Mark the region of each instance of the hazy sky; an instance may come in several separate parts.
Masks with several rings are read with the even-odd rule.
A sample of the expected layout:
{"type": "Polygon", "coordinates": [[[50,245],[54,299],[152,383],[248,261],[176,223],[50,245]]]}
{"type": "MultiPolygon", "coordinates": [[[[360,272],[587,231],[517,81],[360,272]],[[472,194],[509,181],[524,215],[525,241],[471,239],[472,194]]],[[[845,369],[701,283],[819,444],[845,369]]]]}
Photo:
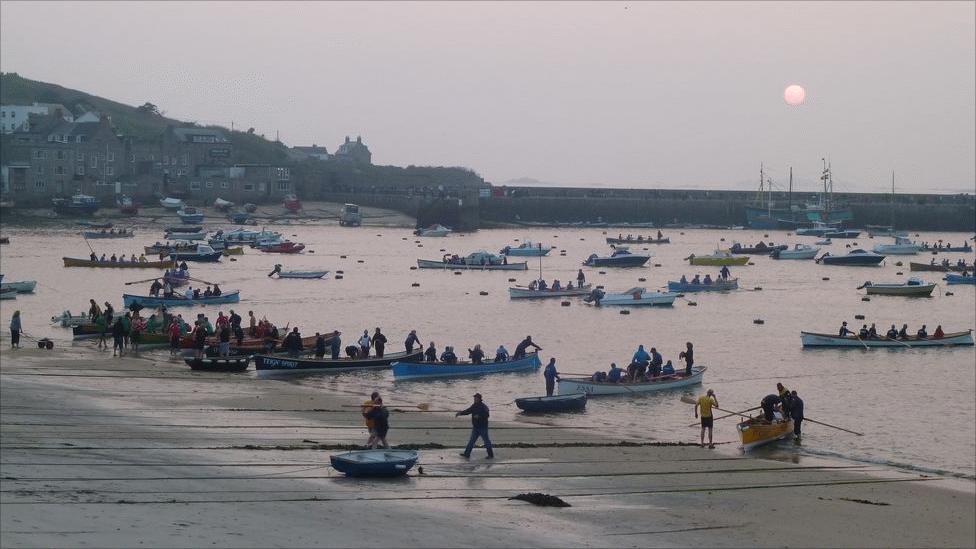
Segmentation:
{"type": "Polygon", "coordinates": [[[812,189],[823,156],[832,160],[837,190],[887,190],[893,170],[900,190],[974,190],[976,179],[976,11],[974,2],[762,3],[465,3],[263,3],[11,2],[0,2],[0,70],[79,89],[134,105],[150,100],[172,117],[257,130],[292,145],[320,144],[333,151],[346,135],[362,135],[379,164],[469,166],[494,184],[522,176],[568,185],[735,187],[755,185],[761,161],[778,185],[785,185],[791,164],[799,185],[812,189]],[[792,82],[805,86],[808,101],[798,108],[784,104],[783,89],[792,82]]]}

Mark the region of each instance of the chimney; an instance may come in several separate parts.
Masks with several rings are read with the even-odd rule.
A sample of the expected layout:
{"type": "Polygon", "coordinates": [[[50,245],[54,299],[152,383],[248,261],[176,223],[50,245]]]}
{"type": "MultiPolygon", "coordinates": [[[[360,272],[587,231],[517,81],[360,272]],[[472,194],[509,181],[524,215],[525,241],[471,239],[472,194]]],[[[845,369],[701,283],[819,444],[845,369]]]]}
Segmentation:
{"type": "Polygon", "coordinates": [[[346,136],[345,139],[345,143],[349,143],[350,141],[350,140],[349,136],[346,136]]]}
{"type": "Polygon", "coordinates": [[[361,136],[357,136],[357,143],[361,144],[362,143],[361,136]]]}

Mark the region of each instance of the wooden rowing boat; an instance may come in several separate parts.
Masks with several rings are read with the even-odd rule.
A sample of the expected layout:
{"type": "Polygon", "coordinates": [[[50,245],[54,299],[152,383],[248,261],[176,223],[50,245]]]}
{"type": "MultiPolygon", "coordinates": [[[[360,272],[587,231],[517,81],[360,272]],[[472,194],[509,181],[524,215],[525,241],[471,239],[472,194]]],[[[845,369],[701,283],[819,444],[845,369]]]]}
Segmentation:
{"type": "Polygon", "coordinates": [[[904,339],[897,339],[879,338],[875,339],[865,338],[858,338],[854,336],[841,336],[834,334],[816,333],[801,331],[802,347],[842,347],[853,348],[876,347],[894,348],[929,347],[943,347],[965,345],[974,345],[971,329],[964,332],[947,333],[941,338],[937,339],[931,338],[920,339],[915,336],[910,336],[904,339]]]}
{"type": "Polygon", "coordinates": [[[910,271],[923,271],[946,272],[955,272],[972,271],[975,266],[971,264],[963,266],[959,265],[951,264],[947,266],[940,264],[931,264],[910,262],[910,271]]]}
{"type": "Polygon", "coordinates": [[[334,469],[351,477],[392,477],[405,475],[419,459],[418,451],[409,450],[377,449],[354,451],[330,456],[330,461],[334,469]]]}
{"type": "Polygon", "coordinates": [[[587,395],[584,393],[573,394],[519,398],[515,399],[516,406],[525,412],[530,413],[547,413],[573,411],[580,411],[584,409],[587,401],[587,395]]]}
{"type": "Polygon", "coordinates": [[[541,366],[541,362],[536,353],[531,353],[520,359],[503,362],[496,362],[487,360],[482,364],[472,364],[468,362],[460,362],[452,364],[417,362],[396,362],[392,364],[395,380],[426,379],[452,377],[475,376],[496,373],[502,373],[537,369],[541,366]]]}
{"type": "Polygon", "coordinates": [[[263,375],[334,372],[356,370],[380,369],[389,368],[393,362],[401,361],[410,362],[422,359],[423,349],[418,348],[410,353],[403,352],[386,354],[382,357],[352,358],[341,358],[337,359],[325,358],[318,359],[309,357],[299,358],[294,358],[277,355],[273,356],[257,354],[253,356],[256,369],[259,375],[263,375]]]}
{"type": "Polygon", "coordinates": [[[123,294],[124,307],[129,308],[134,304],[138,304],[144,307],[153,307],[164,306],[169,307],[236,303],[240,301],[239,290],[235,290],[223,293],[219,296],[213,296],[205,297],[201,295],[199,298],[187,298],[183,296],[164,297],[142,296],[127,294],[123,294]]]}
{"type": "Polygon", "coordinates": [[[747,256],[733,256],[730,252],[721,250],[716,250],[713,254],[700,256],[693,254],[687,258],[691,265],[702,266],[742,266],[747,264],[751,259],[747,256]]]}
{"type": "Polygon", "coordinates": [[[184,361],[191,369],[201,371],[239,372],[247,370],[249,361],[249,356],[230,356],[226,357],[205,357],[201,358],[191,357],[184,357],[184,361]]]}
{"type": "Polygon", "coordinates": [[[567,288],[563,288],[556,290],[549,288],[543,290],[533,289],[521,286],[509,287],[510,299],[536,299],[562,297],[583,296],[589,295],[591,291],[591,284],[585,284],[581,287],[567,288]]]}
{"type": "Polygon", "coordinates": [[[570,394],[585,393],[590,396],[599,396],[644,393],[666,390],[700,384],[707,369],[707,366],[693,366],[691,376],[685,376],[683,370],[675,374],[658,376],[651,381],[635,382],[597,382],[587,378],[561,378],[557,381],[560,394],[570,394]]]}
{"type": "Polygon", "coordinates": [[[64,267],[71,267],[115,268],[164,269],[176,268],[176,261],[172,260],[138,262],[102,261],[92,261],[88,259],[83,259],[63,257],[64,267]]]}
{"type": "Polygon", "coordinates": [[[793,419],[775,419],[771,423],[762,418],[750,418],[738,424],[737,429],[742,445],[742,449],[747,451],[772,442],[793,436],[793,419]]]}
{"type": "Polygon", "coordinates": [[[694,284],[689,282],[673,281],[668,281],[668,292],[682,292],[686,293],[693,292],[706,292],[729,291],[738,289],[738,278],[726,280],[717,279],[708,284],[694,284]]]}

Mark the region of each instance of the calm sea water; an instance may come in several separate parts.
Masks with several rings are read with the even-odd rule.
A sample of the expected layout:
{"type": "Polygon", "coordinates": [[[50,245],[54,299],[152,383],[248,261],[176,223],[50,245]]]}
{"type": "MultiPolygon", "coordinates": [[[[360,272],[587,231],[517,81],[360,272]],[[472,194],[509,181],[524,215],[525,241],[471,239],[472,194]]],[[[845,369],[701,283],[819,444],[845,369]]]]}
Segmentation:
{"type": "MultiPolygon", "coordinates": [[[[510,350],[529,333],[543,348],[543,360],[554,357],[561,372],[589,373],[607,369],[609,362],[627,363],[638,344],[656,347],[674,363],[687,340],[695,343],[696,363],[709,366],[703,388],[714,388],[724,409],[740,410],[755,406],[780,381],[804,397],[808,417],[866,433],[862,438],[806,423],[802,448],[785,442],[766,454],[817,454],[971,477],[975,476],[976,432],[973,428],[976,352],[975,348],[802,350],[800,330],[834,332],[843,320],[860,327],[859,313],[882,329],[906,321],[913,330],[924,322],[932,332],[938,323],[948,332],[976,328],[976,297],[972,286],[940,286],[930,300],[875,296],[865,303],[857,287],[865,281],[896,282],[909,276],[908,261],[928,261],[928,255],[891,258],[881,267],[831,267],[808,261],[777,261],[755,255],[753,266],[731,267],[743,290],[723,295],[690,295],[671,308],[635,309],[623,316],[618,307],[594,308],[575,298],[567,308],[557,300],[511,301],[506,292],[509,277],[524,285],[539,273],[539,260],[530,257],[528,272],[464,272],[411,270],[417,258],[439,259],[444,251],[462,254],[479,249],[494,251],[521,238],[558,246],[542,263],[546,279],[573,280],[581,261],[592,252],[607,252],[603,229],[539,229],[487,230],[444,238],[416,239],[408,229],[293,224],[274,228],[315,252],[292,257],[249,251],[232,262],[193,265],[192,275],[242,292],[242,302],[232,308],[300,328],[305,335],[339,328],[347,345],[366,329],[380,327],[390,340],[388,349],[399,350],[408,331],[415,328],[423,341],[464,350],[478,343],[490,351],[503,342],[510,350]],[[287,269],[329,269],[325,280],[275,280],[265,276],[277,262],[287,269]],[[343,280],[332,278],[341,269],[343,280]]],[[[390,371],[305,376],[296,382],[354,394],[380,389],[389,403],[429,402],[436,408],[461,407],[479,390],[496,418],[598,429],[613,436],[663,440],[696,440],[691,407],[679,401],[680,392],[591,399],[584,414],[526,418],[510,403],[515,397],[545,394],[541,372],[496,375],[478,379],[395,382],[390,371]]],[[[148,283],[124,287],[124,282],[149,278],[154,271],[63,268],[61,256],[86,257],[89,252],[76,227],[66,223],[60,228],[32,229],[4,226],[1,233],[12,241],[0,248],[1,269],[7,281],[38,280],[37,293],[0,303],[5,325],[14,309],[23,311],[26,333],[68,342],[70,331],[49,325],[49,318],[65,310],[86,311],[89,298],[121,305],[122,292],[147,293],[148,283]]],[[[682,274],[717,273],[718,268],[691,267],[682,259],[691,253],[706,254],[735,240],[754,245],[765,233],[754,231],[667,230],[672,244],[646,246],[655,255],[647,267],[632,269],[584,269],[588,280],[617,292],[636,286],[659,288],[682,274]]],[[[136,225],[136,239],[91,241],[97,253],[136,252],[162,237],[162,225],[136,225]]],[[[715,435],[720,442],[737,440],[733,420],[718,422],[715,435]]],[[[969,234],[921,233],[920,240],[962,243],[969,234]]],[[[814,239],[772,231],[766,241],[812,243],[814,239]]],[[[849,242],[837,241],[826,249],[839,254],[849,242]]],[[[890,239],[863,239],[857,244],[866,248],[890,239]]],[[[915,273],[939,283],[940,273],[915,273]]],[[[206,308],[213,319],[218,307],[206,308]]]]}

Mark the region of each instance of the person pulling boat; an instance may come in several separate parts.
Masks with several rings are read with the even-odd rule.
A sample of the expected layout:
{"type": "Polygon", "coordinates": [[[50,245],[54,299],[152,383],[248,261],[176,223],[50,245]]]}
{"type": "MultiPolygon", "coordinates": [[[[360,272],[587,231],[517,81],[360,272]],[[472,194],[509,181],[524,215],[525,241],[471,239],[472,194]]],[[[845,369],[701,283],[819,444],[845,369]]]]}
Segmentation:
{"type": "Polygon", "coordinates": [[[699,418],[699,409],[701,410],[700,417],[701,426],[700,443],[701,447],[704,448],[705,431],[708,430],[709,445],[709,449],[714,449],[713,438],[713,421],[712,408],[720,406],[713,390],[708,388],[706,395],[699,398],[695,403],[694,412],[695,418],[699,418]]]}

